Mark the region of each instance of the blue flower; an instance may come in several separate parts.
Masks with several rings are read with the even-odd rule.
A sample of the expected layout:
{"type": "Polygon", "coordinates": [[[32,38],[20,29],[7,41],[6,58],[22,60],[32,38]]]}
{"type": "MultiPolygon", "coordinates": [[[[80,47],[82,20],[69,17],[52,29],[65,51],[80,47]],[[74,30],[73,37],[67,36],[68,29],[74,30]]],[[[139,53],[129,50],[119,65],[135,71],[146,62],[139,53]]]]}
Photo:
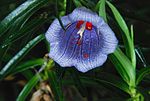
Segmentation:
{"type": "Polygon", "coordinates": [[[63,30],[58,20],[56,18],[50,26],[46,34],[46,38],[50,44],[50,50],[49,57],[56,61],[60,66],[65,67],[69,67],[73,66],[82,72],[87,72],[87,71],[102,65],[106,61],[107,57],[107,55],[114,52],[117,46],[118,42],[113,31],[110,28],[104,21],[104,20],[95,13],[88,9],[84,7],[79,7],[81,8],[76,8],[72,13],[66,16],[61,17],[61,20],[66,30],[63,30]]]}

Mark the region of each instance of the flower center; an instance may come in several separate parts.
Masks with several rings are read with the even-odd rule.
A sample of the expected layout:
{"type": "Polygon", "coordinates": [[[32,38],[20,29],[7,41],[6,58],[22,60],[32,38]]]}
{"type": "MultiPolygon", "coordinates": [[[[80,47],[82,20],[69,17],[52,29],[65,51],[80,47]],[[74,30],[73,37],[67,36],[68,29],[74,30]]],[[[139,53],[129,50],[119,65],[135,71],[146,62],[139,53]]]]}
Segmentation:
{"type": "Polygon", "coordinates": [[[87,30],[92,30],[93,25],[92,24],[91,22],[86,22],[82,20],[79,20],[77,23],[76,28],[79,29],[84,25],[87,30]]]}
{"type": "Polygon", "coordinates": [[[81,45],[83,34],[85,30],[86,29],[90,31],[90,29],[91,31],[93,26],[91,22],[86,22],[82,20],[81,20],[77,22],[76,28],[80,30],[76,33],[80,35],[80,36],[77,42],[78,45],[81,45]]]}

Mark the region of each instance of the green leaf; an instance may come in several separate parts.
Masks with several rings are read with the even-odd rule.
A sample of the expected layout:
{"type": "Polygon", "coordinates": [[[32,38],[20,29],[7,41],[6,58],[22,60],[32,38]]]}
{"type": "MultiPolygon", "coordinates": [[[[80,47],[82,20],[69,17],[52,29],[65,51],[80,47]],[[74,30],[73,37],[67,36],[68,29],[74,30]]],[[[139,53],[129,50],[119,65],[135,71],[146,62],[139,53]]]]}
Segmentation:
{"type": "Polygon", "coordinates": [[[8,46],[3,48],[0,48],[0,54],[1,58],[0,56],[0,62],[3,61],[7,62],[9,58],[10,60],[11,56],[12,55],[7,55],[8,50],[10,49],[11,45],[8,46]]]}
{"type": "Polygon", "coordinates": [[[107,22],[106,13],[105,5],[106,1],[107,0],[101,0],[101,2],[99,6],[99,15],[102,16],[105,21],[106,22],[107,22]]]}
{"type": "Polygon", "coordinates": [[[10,44],[19,39],[28,34],[29,34],[34,31],[38,29],[39,27],[40,26],[46,22],[48,20],[44,19],[38,18],[40,19],[34,19],[32,20],[28,23],[23,26],[25,27],[23,27],[18,31],[12,32],[11,37],[9,37],[7,38],[6,36],[6,40],[2,43],[2,47],[5,47],[10,44]]]}
{"type": "Polygon", "coordinates": [[[58,81],[58,78],[55,72],[53,71],[48,71],[47,74],[48,72],[49,82],[51,86],[53,94],[54,92],[55,100],[58,101],[65,101],[61,87],[61,81],[58,81]]]}
{"type": "Polygon", "coordinates": [[[110,54],[110,58],[112,62],[115,66],[117,70],[122,77],[129,85],[130,86],[136,87],[135,86],[135,78],[136,74],[135,73],[135,68],[134,70],[133,66],[130,61],[118,47],[115,52],[112,54],[110,54]]]}
{"type": "Polygon", "coordinates": [[[113,6],[110,2],[106,1],[106,2],[111,9],[117,22],[123,31],[126,36],[126,37],[130,39],[129,37],[130,35],[129,30],[126,24],[126,23],[122,17],[119,12],[115,7],[116,6],[113,6]]]}
{"type": "Polygon", "coordinates": [[[40,66],[44,64],[45,62],[45,60],[41,58],[37,59],[31,60],[21,63],[20,63],[19,67],[18,65],[15,69],[13,69],[11,73],[14,74],[21,72],[34,67],[36,66],[40,66]]]}
{"type": "Polygon", "coordinates": [[[45,38],[43,34],[42,34],[38,36],[29,42],[28,43],[28,44],[17,53],[4,67],[0,72],[0,79],[1,79],[7,75],[13,68],[13,67],[20,59],[21,61],[21,57],[22,59],[33,47],[45,38]]]}
{"type": "Polygon", "coordinates": [[[32,70],[28,69],[29,70],[26,70],[22,72],[21,71],[21,76],[22,74],[24,78],[25,77],[27,80],[30,80],[35,74],[32,70]]]}
{"type": "Polygon", "coordinates": [[[30,15],[31,12],[37,11],[40,7],[49,2],[49,0],[27,0],[26,2],[21,5],[6,17],[5,16],[4,20],[1,21],[0,26],[0,36],[2,36],[10,27],[15,21],[15,20],[25,14],[30,15]]]}
{"type": "Polygon", "coordinates": [[[134,39],[134,34],[133,25],[131,25],[130,29],[131,33],[130,31],[131,35],[129,36],[131,36],[131,40],[134,41],[133,37],[134,39]]]}
{"type": "Polygon", "coordinates": [[[138,85],[146,75],[150,75],[150,67],[145,67],[141,69],[137,74],[136,86],[137,85],[138,85]]]}
{"type": "MultiPolygon", "coordinates": [[[[130,59],[133,66],[134,69],[136,66],[136,60],[134,48],[133,37],[133,35],[131,37],[130,34],[129,30],[124,20],[117,9],[116,10],[115,6],[113,6],[110,2],[106,1],[106,2],[111,9],[116,20],[120,27],[124,33],[123,35],[122,33],[123,40],[125,45],[126,53],[129,59],[130,59]]],[[[131,33],[133,34],[133,32],[131,33]]]]}
{"type": "Polygon", "coordinates": [[[95,4],[93,1],[87,0],[79,0],[82,5],[93,10],[94,10],[95,4]]]}
{"type": "Polygon", "coordinates": [[[74,3],[76,7],[81,7],[82,5],[79,0],[73,0],[74,3]]]}
{"type": "MultiPolygon", "coordinates": [[[[15,32],[16,31],[20,30],[25,24],[33,14],[34,12],[29,13],[31,14],[26,13],[21,16],[14,21],[10,27],[8,34],[9,35],[15,32]]],[[[7,37],[8,37],[8,36],[7,35],[7,37]]]]}
{"type": "Polygon", "coordinates": [[[32,78],[30,78],[32,79],[28,82],[20,93],[19,96],[18,96],[16,101],[25,101],[26,98],[32,90],[36,85],[38,83],[39,79],[39,74],[37,74],[32,78]]]}
{"type": "Polygon", "coordinates": [[[133,51],[131,52],[134,52],[130,54],[133,55],[129,58],[131,58],[131,62],[133,65],[135,69],[136,65],[136,57],[134,45],[134,33],[133,26],[132,24],[130,29],[131,31],[130,30],[131,35],[129,36],[131,36],[131,40],[133,44],[132,43],[133,48],[132,46],[133,51]]]}
{"type": "Polygon", "coordinates": [[[100,4],[102,0],[99,0],[96,5],[94,9],[96,10],[94,11],[98,11],[99,9],[100,4]]]}

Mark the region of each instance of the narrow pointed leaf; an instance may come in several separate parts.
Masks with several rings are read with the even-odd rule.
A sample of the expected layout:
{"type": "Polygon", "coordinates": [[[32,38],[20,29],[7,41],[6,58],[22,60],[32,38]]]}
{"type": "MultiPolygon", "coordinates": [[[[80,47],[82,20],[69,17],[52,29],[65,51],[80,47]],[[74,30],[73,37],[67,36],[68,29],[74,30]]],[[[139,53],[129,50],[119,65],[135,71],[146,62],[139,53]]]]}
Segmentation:
{"type": "Polygon", "coordinates": [[[39,74],[37,74],[32,78],[30,78],[32,79],[28,82],[20,93],[19,96],[18,96],[16,101],[25,101],[26,99],[26,98],[35,86],[38,82],[39,80],[39,74]]]}
{"type": "Polygon", "coordinates": [[[136,61],[135,63],[136,56],[135,58],[134,44],[132,38],[133,40],[132,36],[133,38],[133,35],[131,36],[128,28],[124,20],[119,12],[115,7],[116,6],[114,6],[109,2],[108,1],[106,2],[111,9],[116,20],[118,24],[124,33],[123,35],[122,33],[123,40],[125,45],[126,53],[129,59],[130,59],[134,69],[135,67],[136,61]]]}
{"type": "Polygon", "coordinates": [[[23,56],[29,52],[32,48],[42,40],[45,38],[44,35],[40,35],[38,36],[32,40],[23,48],[8,62],[0,72],[0,75],[1,79],[5,76],[13,69],[13,65],[15,65],[22,57],[23,59],[23,56]]]}
{"type": "Polygon", "coordinates": [[[95,7],[95,11],[99,11],[99,8],[102,0],[99,0],[96,5],[95,7]]]}
{"type": "Polygon", "coordinates": [[[11,73],[14,74],[19,73],[17,72],[21,72],[34,67],[36,66],[40,66],[44,64],[45,60],[43,59],[33,59],[35,60],[31,60],[21,63],[20,62],[20,66],[19,64],[15,69],[13,69],[11,73]]]}
{"type": "Polygon", "coordinates": [[[81,7],[82,5],[79,0],[73,0],[74,3],[76,7],[81,7]]]}
{"type": "Polygon", "coordinates": [[[30,13],[36,11],[41,7],[39,6],[42,6],[50,1],[46,0],[28,0],[25,2],[16,9],[6,17],[5,16],[4,20],[1,21],[0,26],[0,36],[4,34],[7,30],[9,27],[10,29],[10,27],[16,19],[20,17],[25,14],[29,15],[30,17],[30,13]]]}
{"type": "Polygon", "coordinates": [[[133,37],[134,39],[134,34],[133,25],[131,25],[130,30],[131,35],[129,36],[131,36],[131,40],[134,41],[133,37]]]}
{"type": "Polygon", "coordinates": [[[132,49],[133,49],[131,53],[131,58],[130,56],[131,60],[131,64],[132,62],[134,69],[136,66],[136,55],[134,45],[134,34],[133,25],[131,25],[130,31],[131,41],[133,44],[132,45],[132,49]]]}
{"type": "Polygon", "coordinates": [[[142,68],[138,73],[137,76],[136,85],[138,85],[146,75],[150,75],[150,67],[144,67],[146,68],[142,68]]]}
{"type": "Polygon", "coordinates": [[[111,61],[112,61],[116,68],[119,73],[126,82],[131,86],[135,86],[135,68],[134,70],[133,66],[130,61],[118,47],[115,52],[112,54],[110,56],[111,61]]]}
{"type": "Polygon", "coordinates": [[[101,2],[99,6],[99,15],[102,16],[105,21],[106,22],[107,22],[106,13],[105,4],[106,0],[101,0],[101,2]]]}
{"type": "Polygon", "coordinates": [[[95,7],[95,3],[93,1],[87,0],[79,0],[81,4],[82,4],[86,7],[90,8],[90,9],[94,10],[93,6],[94,7],[95,7]]]}
{"type": "Polygon", "coordinates": [[[111,9],[117,22],[123,31],[125,35],[129,40],[130,38],[130,33],[128,28],[124,20],[119,12],[115,7],[116,6],[113,6],[110,2],[106,1],[106,2],[111,9]]]}
{"type": "Polygon", "coordinates": [[[2,43],[2,47],[5,47],[10,44],[16,41],[29,33],[29,34],[34,31],[38,29],[39,25],[40,26],[48,20],[45,19],[34,19],[29,22],[30,23],[25,24],[25,26],[18,31],[12,32],[12,33],[11,37],[9,37],[7,38],[6,36],[6,40],[2,43]]]}

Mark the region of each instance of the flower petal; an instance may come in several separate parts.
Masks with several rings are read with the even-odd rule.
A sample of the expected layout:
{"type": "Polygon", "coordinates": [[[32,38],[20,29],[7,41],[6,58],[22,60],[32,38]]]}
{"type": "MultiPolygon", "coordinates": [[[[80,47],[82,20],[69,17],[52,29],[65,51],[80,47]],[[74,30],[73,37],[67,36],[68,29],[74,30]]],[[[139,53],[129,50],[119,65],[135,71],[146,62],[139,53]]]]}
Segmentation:
{"type": "Polygon", "coordinates": [[[108,24],[105,23],[99,27],[97,31],[97,32],[99,35],[99,36],[101,43],[101,52],[107,54],[113,53],[115,50],[118,44],[118,41],[114,33],[110,28],[108,25],[108,24]]]}
{"type": "MultiPolygon", "coordinates": [[[[50,26],[47,32],[46,33],[46,38],[49,42],[52,41],[50,42],[57,40],[57,38],[62,37],[62,34],[64,33],[58,33],[60,32],[62,28],[58,20],[59,19],[55,19],[50,26]],[[53,38],[52,39],[52,37],[53,37],[53,38]]],[[[61,18],[61,20],[63,24],[63,26],[65,26],[69,24],[70,22],[71,24],[71,22],[68,17],[69,16],[65,16],[61,18]]]]}
{"type": "MultiPolygon", "coordinates": [[[[60,34],[62,34],[62,37],[57,38],[60,40],[53,40],[54,37],[51,37],[53,41],[50,40],[50,47],[51,45],[50,53],[49,54],[50,58],[54,59],[57,63],[58,62],[62,60],[62,56],[67,53],[66,52],[66,51],[70,43],[71,37],[72,39],[73,34],[77,33],[77,29],[76,31],[75,28],[76,24],[75,23],[71,25],[66,30],[66,31],[61,30],[59,33],[60,34]]],[[[69,57],[64,57],[67,58],[69,57]]]]}
{"type": "Polygon", "coordinates": [[[99,38],[96,32],[96,28],[93,28],[91,31],[85,30],[83,41],[82,47],[81,49],[80,58],[78,58],[78,63],[76,67],[79,71],[83,72],[87,72],[87,71],[102,65],[106,60],[107,59],[107,55],[103,54],[100,49],[100,46],[99,42],[100,42],[99,38]],[[86,55],[89,55],[85,57],[84,55],[88,54],[86,55]]]}
{"type": "Polygon", "coordinates": [[[102,18],[97,15],[97,13],[91,11],[91,10],[84,7],[79,7],[81,8],[77,8],[70,14],[69,15],[70,20],[73,22],[80,20],[91,22],[92,22],[93,25],[98,26],[100,25],[98,25],[100,21],[102,25],[103,21],[104,22],[102,18]]]}

